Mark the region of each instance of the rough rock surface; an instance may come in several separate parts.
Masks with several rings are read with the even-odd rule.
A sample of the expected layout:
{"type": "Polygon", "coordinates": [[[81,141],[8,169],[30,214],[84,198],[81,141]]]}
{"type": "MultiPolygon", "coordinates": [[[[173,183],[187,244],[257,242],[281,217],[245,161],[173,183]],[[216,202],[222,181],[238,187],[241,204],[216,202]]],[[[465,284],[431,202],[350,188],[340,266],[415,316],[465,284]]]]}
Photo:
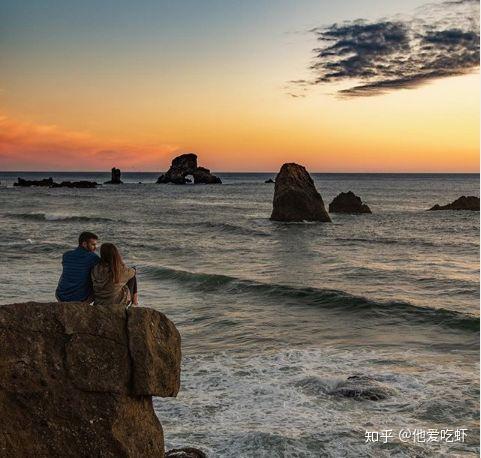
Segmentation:
{"type": "Polygon", "coordinates": [[[6,457],[48,456],[53,457],[134,457],[165,457],[162,427],[153,409],[151,396],[176,396],[180,383],[180,336],[174,325],[160,312],[147,308],[98,307],[77,303],[30,303],[0,305],[0,455],[6,457]]]}
{"type": "Polygon", "coordinates": [[[188,153],[179,156],[173,159],[171,166],[167,172],[159,177],[157,181],[160,185],[162,183],[185,184],[191,181],[185,177],[188,175],[192,175],[194,179],[194,184],[212,184],[221,183],[221,179],[210,173],[210,170],[203,167],[198,167],[197,162],[197,155],[192,153],[188,153]]]}
{"type": "Polygon", "coordinates": [[[362,213],[372,213],[369,207],[365,204],[363,204],[361,198],[355,195],[351,190],[346,193],[341,193],[333,199],[333,200],[329,205],[329,213],[349,213],[353,214],[362,213]]]}
{"type": "Polygon", "coordinates": [[[343,397],[354,398],[360,400],[371,400],[376,401],[385,399],[395,394],[396,390],[378,381],[371,377],[364,375],[355,375],[347,378],[347,380],[337,385],[330,393],[330,394],[343,397]]]}
{"type": "Polygon", "coordinates": [[[37,180],[26,180],[22,178],[18,177],[16,183],[14,183],[14,186],[25,187],[35,186],[57,188],[61,187],[78,188],[95,188],[98,184],[95,182],[85,180],[73,182],[69,181],[64,181],[60,183],[55,183],[51,177],[47,179],[37,180]]]}
{"type": "Polygon", "coordinates": [[[121,173],[120,169],[113,167],[111,170],[111,180],[105,182],[105,184],[121,184],[123,183],[121,179],[121,173]]]}
{"type": "Polygon", "coordinates": [[[281,168],[275,180],[275,187],[273,203],[273,211],[271,217],[272,220],[290,222],[315,221],[330,222],[331,220],[326,210],[321,196],[317,191],[313,181],[306,169],[302,166],[294,163],[286,163],[281,168]]]}
{"type": "Polygon", "coordinates": [[[480,198],[476,196],[461,196],[453,202],[449,204],[442,206],[438,204],[434,205],[433,207],[429,209],[430,211],[443,210],[461,210],[480,211],[480,198]]]}

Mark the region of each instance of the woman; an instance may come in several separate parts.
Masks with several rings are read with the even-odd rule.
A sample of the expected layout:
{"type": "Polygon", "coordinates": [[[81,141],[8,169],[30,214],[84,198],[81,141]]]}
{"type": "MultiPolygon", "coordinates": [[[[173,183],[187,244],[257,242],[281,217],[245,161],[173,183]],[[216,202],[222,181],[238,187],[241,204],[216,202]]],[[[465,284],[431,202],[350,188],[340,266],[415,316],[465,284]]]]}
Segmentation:
{"type": "Polygon", "coordinates": [[[135,268],[129,268],[123,262],[119,252],[115,245],[110,243],[102,243],[100,251],[100,255],[101,261],[91,270],[91,276],[93,285],[94,301],[95,305],[106,305],[119,304],[125,306],[131,304],[138,305],[136,274],[135,268]]]}

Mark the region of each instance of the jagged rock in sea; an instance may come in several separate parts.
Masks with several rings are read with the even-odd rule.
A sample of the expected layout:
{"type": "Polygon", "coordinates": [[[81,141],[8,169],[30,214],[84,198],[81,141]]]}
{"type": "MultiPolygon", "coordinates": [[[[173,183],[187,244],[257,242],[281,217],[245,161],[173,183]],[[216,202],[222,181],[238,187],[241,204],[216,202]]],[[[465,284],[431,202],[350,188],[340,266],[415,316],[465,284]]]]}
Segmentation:
{"type": "Polygon", "coordinates": [[[53,178],[47,178],[40,180],[28,180],[18,177],[16,183],[14,183],[14,186],[24,187],[35,186],[48,187],[52,187],[54,184],[53,178]]]}
{"type": "Polygon", "coordinates": [[[165,454],[165,458],[207,458],[207,455],[202,451],[196,448],[186,447],[188,448],[174,449],[170,450],[165,454]]]}
{"type": "Polygon", "coordinates": [[[84,180],[80,181],[76,181],[74,182],[68,181],[64,181],[60,183],[53,183],[52,188],[66,187],[71,188],[95,188],[97,185],[97,183],[91,181],[84,180]]]}
{"type": "Polygon", "coordinates": [[[198,167],[197,162],[197,155],[193,153],[186,153],[188,154],[183,154],[173,159],[169,170],[158,178],[157,183],[161,184],[166,183],[181,184],[185,184],[192,181],[186,177],[191,174],[194,179],[194,184],[213,184],[222,183],[220,179],[216,176],[211,174],[210,170],[203,167],[198,167]]]}
{"type": "Polygon", "coordinates": [[[63,181],[60,183],[55,183],[51,177],[47,179],[37,180],[26,180],[19,177],[18,176],[16,184],[15,182],[14,186],[26,187],[35,186],[55,188],[67,187],[70,188],[94,188],[98,185],[96,182],[84,180],[80,181],[63,181]]]}
{"type": "Polygon", "coordinates": [[[337,385],[329,394],[342,397],[354,398],[360,400],[374,400],[372,401],[382,400],[396,394],[396,390],[382,383],[367,375],[354,375],[349,377],[343,382],[337,385]]]}
{"type": "Polygon", "coordinates": [[[276,182],[272,179],[270,178],[264,182],[267,184],[272,184],[276,182]]]}
{"type": "Polygon", "coordinates": [[[336,196],[333,200],[329,205],[329,213],[346,213],[355,214],[368,213],[372,213],[370,209],[367,205],[362,202],[361,198],[355,195],[351,190],[346,193],[343,192],[336,196]]]}
{"type": "Polygon", "coordinates": [[[121,173],[120,169],[113,167],[111,170],[111,180],[105,182],[105,184],[121,184],[123,183],[121,179],[121,173]]]}
{"type": "Polygon", "coordinates": [[[0,415],[0,457],[35,456],[165,457],[162,427],[153,409],[152,396],[171,397],[179,391],[181,354],[180,336],[174,324],[158,311],[148,308],[97,307],[79,303],[39,303],[31,302],[0,306],[0,415]]]}
{"type": "Polygon", "coordinates": [[[222,183],[220,178],[212,174],[211,173],[209,169],[202,167],[197,167],[193,173],[194,183],[195,184],[218,184],[222,183]]]}
{"type": "Polygon", "coordinates": [[[437,204],[430,208],[429,211],[446,210],[461,210],[480,211],[480,198],[476,196],[461,196],[453,202],[443,206],[437,204]]]}
{"type": "Polygon", "coordinates": [[[321,196],[316,189],[313,181],[306,169],[302,166],[294,163],[286,163],[281,168],[275,180],[275,187],[271,220],[289,222],[314,221],[331,222],[330,217],[326,210],[321,196]]]}

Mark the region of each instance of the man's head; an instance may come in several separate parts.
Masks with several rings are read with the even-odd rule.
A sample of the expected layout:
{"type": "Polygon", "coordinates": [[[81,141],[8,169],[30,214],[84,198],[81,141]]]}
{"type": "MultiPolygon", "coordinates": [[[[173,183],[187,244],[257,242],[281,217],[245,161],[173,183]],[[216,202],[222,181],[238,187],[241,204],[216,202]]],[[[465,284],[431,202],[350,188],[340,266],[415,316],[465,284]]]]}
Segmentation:
{"type": "Polygon", "coordinates": [[[97,246],[98,236],[95,234],[91,232],[82,232],[79,237],[79,246],[87,250],[88,251],[93,252],[96,250],[97,246]]]}

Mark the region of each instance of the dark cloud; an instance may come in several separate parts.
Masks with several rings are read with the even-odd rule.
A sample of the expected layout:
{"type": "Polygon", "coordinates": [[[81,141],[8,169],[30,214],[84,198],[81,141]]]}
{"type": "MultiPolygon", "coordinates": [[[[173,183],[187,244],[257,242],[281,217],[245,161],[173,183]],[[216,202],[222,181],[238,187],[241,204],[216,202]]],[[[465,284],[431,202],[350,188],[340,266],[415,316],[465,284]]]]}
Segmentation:
{"type": "Polygon", "coordinates": [[[427,5],[417,11],[422,15],[405,19],[385,19],[374,22],[359,20],[312,29],[320,46],[314,50],[315,58],[309,69],[315,74],[312,80],[291,81],[290,94],[297,93],[292,89],[301,83],[304,89],[308,85],[351,82],[351,87],[339,90],[340,95],[349,97],[374,95],[402,88],[413,88],[434,79],[463,74],[471,71],[479,66],[479,0],[451,0],[440,3],[427,5]]]}

